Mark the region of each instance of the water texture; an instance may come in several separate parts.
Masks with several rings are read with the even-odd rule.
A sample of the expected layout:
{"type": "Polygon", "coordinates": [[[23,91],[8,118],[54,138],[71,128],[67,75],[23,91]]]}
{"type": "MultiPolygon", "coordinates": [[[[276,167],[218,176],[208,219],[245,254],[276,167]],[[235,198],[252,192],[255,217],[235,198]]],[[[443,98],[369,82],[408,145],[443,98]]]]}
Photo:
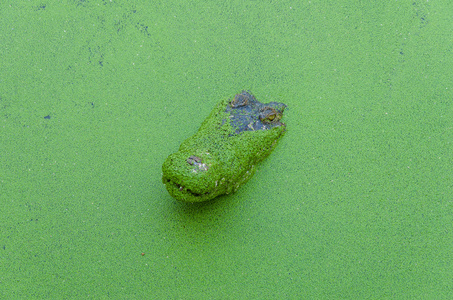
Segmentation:
{"type": "Polygon", "coordinates": [[[453,295],[453,188],[453,125],[452,88],[453,66],[452,1],[131,1],[69,0],[65,1],[1,1],[0,7],[0,298],[5,299],[379,299],[451,299],[453,295]],[[245,89],[251,91],[262,102],[280,101],[287,105],[284,120],[289,130],[273,153],[259,166],[253,178],[237,192],[208,203],[186,204],[173,200],[161,182],[163,160],[195,132],[217,102],[245,89]]]}

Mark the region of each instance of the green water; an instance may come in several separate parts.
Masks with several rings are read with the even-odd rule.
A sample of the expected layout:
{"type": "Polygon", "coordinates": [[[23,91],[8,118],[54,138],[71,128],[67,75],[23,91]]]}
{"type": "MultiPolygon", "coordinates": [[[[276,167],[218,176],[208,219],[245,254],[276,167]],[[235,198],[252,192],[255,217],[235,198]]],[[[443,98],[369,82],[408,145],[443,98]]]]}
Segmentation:
{"type": "Polygon", "coordinates": [[[0,298],[10,299],[451,299],[453,295],[453,146],[453,49],[451,27],[452,1],[134,1],[67,1],[1,1],[0,11],[0,298]],[[284,118],[288,131],[273,153],[259,167],[254,177],[238,192],[209,203],[191,205],[175,202],[161,182],[161,164],[185,139],[193,134],[218,101],[244,89],[250,90],[261,102],[278,101],[288,105],[284,118]]]}

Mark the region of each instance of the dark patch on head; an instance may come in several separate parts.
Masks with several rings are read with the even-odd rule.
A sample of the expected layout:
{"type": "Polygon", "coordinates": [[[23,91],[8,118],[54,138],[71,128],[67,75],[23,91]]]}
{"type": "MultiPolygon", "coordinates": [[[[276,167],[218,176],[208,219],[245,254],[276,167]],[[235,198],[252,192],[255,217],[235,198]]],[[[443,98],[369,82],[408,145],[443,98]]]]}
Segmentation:
{"type": "Polygon", "coordinates": [[[283,117],[283,112],[286,106],[285,104],[276,102],[264,103],[259,102],[252,94],[246,91],[242,91],[240,94],[236,94],[227,106],[225,111],[229,114],[230,123],[235,130],[235,135],[245,131],[266,130],[272,129],[273,127],[286,125],[279,120],[283,117]]]}

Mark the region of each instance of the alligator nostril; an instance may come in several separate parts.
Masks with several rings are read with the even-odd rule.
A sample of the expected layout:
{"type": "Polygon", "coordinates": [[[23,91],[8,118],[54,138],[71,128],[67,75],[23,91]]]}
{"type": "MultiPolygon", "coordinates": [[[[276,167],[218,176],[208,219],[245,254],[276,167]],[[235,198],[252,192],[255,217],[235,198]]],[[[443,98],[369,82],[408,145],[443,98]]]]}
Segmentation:
{"type": "Polygon", "coordinates": [[[201,158],[191,155],[193,156],[191,156],[187,159],[187,163],[190,163],[188,164],[193,165],[197,163],[201,163],[201,158]]]}

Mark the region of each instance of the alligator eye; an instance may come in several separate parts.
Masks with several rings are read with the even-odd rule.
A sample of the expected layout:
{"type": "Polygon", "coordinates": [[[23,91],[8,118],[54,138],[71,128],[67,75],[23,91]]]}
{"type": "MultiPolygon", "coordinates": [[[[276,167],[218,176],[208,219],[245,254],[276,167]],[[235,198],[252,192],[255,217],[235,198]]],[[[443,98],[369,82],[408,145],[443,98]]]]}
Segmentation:
{"type": "Polygon", "coordinates": [[[244,106],[248,104],[248,98],[243,94],[236,94],[233,100],[230,102],[232,107],[234,108],[244,106]]]}
{"type": "Polygon", "coordinates": [[[277,112],[274,108],[270,107],[265,107],[260,110],[260,117],[259,115],[260,120],[264,123],[269,123],[273,121],[277,116],[277,112]]]}

